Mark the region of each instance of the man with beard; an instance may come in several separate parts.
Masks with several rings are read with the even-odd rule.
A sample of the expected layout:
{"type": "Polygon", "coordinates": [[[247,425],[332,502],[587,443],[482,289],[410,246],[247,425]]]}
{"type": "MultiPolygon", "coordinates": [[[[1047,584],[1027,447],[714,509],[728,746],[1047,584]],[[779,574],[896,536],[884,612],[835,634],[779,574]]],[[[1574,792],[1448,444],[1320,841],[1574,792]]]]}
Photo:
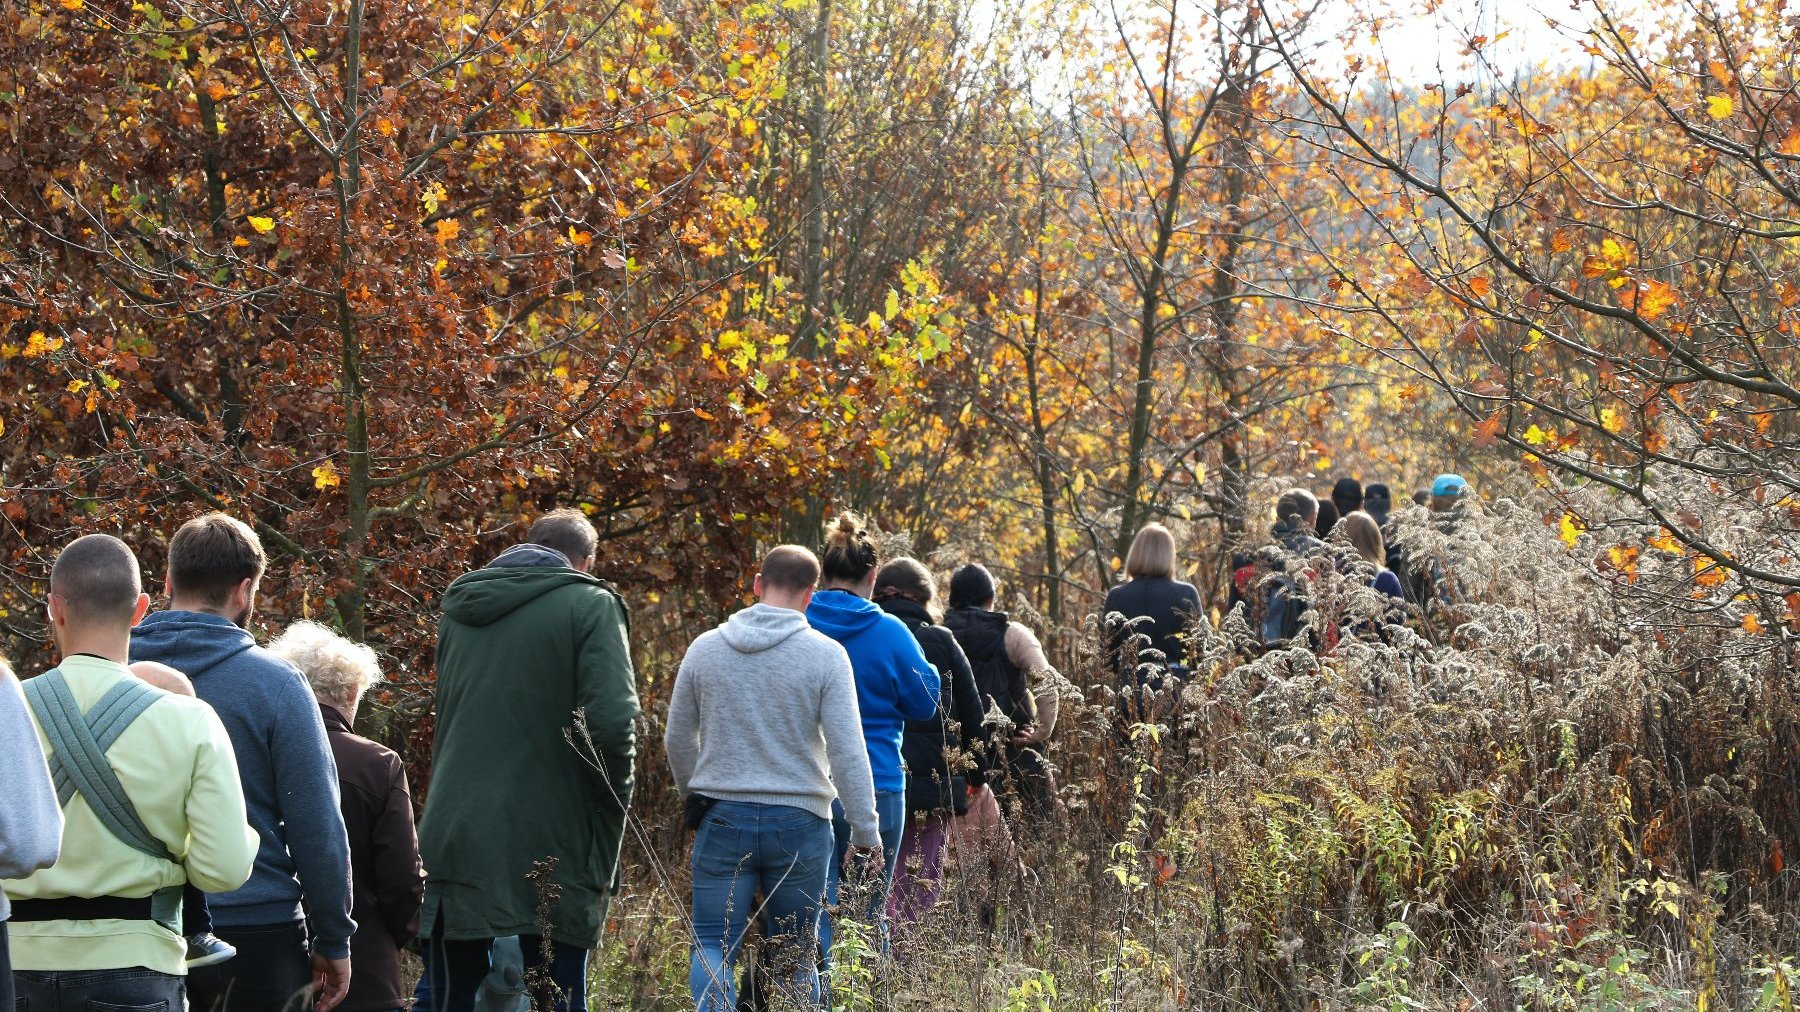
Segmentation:
{"type": "Polygon", "coordinates": [[[294,667],[258,646],[247,630],[266,560],[258,537],[245,523],[215,512],[190,520],[169,540],[166,586],[170,609],[146,617],[131,636],[131,660],[162,662],[188,675],[200,699],[210,704],[224,723],[235,750],[250,824],[260,838],[254,872],[243,888],[209,897],[216,934],[238,950],[235,959],[191,972],[188,983],[190,1006],[196,1012],[275,1012],[291,1005],[295,996],[317,985],[320,1012],[337,1004],[347,993],[353,925],[348,840],[339,805],[338,778],[319,709],[306,682],[294,667]]]}

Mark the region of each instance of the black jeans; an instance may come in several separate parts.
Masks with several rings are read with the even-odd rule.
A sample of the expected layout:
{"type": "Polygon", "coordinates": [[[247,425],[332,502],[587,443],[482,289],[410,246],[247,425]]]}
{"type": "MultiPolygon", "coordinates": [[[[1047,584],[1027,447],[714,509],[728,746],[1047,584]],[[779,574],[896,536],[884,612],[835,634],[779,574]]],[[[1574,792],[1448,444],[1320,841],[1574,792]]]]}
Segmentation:
{"type": "Polygon", "coordinates": [[[7,923],[0,919],[0,1012],[12,1012],[15,1004],[15,995],[8,942],[7,923]]]}
{"type": "Polygon", "coordinates": [[[188,982],[191,1012],[298,1012],[311,1007],[307,992],[312,980],[311,960],[304,923],[292,922],[283,924],[252,926],[215,926],[215,933],[238,950],[235,958],[219,964],[189,971],[188,982]]]}
{"type": "Polygon", "coordinates": [[[182,934],[186,936],[209,933],[213,932],[213,925],[205,894],[189,883],[183,889],[183,909],[182,934]]]}
{"type": "MultiPolygon", "coordinates": [[[[427,964],[433,976],[429,984],[436,1012],[472,1012],[475,997],[490,968],[489,952],[492,940],[446,940],[436,937],[423,940],[431,952],[427,964]]],[[[540,1012],[587,1012],[585,985],[588,950],[552,941],[550,976],[556,994],[535,994],[532,1007],[540,1012]]],[[[521,940],[527,979],[542,963],[542,938],[525,936],[521,940]]]]}
{"type": "Polygon", "coordinates": [[[184,1012],[183,978],[139,967],[113,970],[51,971],[15,971],[11,976],[17,992],[14,1006],[18,1012],[84,1012],[102,1006],[117,1012],[184,1012]]]}

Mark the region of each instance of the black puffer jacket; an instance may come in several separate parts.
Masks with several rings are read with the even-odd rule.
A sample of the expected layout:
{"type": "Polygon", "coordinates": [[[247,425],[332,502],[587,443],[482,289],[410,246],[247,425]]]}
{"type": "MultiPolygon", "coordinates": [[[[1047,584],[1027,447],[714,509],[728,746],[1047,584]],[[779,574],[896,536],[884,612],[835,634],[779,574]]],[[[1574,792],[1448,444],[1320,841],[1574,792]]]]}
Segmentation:
{"type": "Polygon", "coordinates": [[[1116,631],[1108,645],[1114,670],[1124,674],[1135,669],[1138,664],[1155,663],[1162,667],[1191,664],[1184,636],[1202,613],[1201,599],[1195,587],[1188,582],[1152,578],[1131,580],[1112,589],[1105,599],[1104,614],[1122,614],[1128,622],[1137,621],[1116,631]],[[1147,637],[1134,658],[1120,657],[1125,641],[1133,632],[1147,637]],[[1161,656],[1152,656],[1152,650],[1161,656]]]}
{"type": "Polygon", "coordinates": [[[907,598],[891,597],[877,601],[883,610],[904,622],[917,640],[925,656],[940,673],[942,688],[938,715],[930,720],[906,722],[900,754],[908,770],[908,803],[912,811],[953,811],[959,802],[952,790],[954,776],[974,785],[985,783],[985,772],[980,765],[987,753],[988,732],[983,724],[983,709],[970,663],[950,630],[933,623],[925,607],[907,598]],[[951,770],[948,756],[964,748],[977,760],[976,768],[951,770]]]}

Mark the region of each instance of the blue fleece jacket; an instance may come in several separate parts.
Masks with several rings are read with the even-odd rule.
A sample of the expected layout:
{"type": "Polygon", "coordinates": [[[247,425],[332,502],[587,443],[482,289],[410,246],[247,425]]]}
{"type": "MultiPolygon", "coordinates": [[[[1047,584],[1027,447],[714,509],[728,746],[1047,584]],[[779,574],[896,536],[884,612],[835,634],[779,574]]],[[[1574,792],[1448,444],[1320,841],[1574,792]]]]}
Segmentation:
{"type": "Polygon", "coordinates": [[[242,888],[208,898],[214,921],[225,928],[310,921],[315,952],[330,958],[347,958],[354,929],[348,840],[340,808],[337,773],[317,703],[299,671],[255,644],[252,635],[222,617],[198,612],[168,611],[149,615],[132,633],[131,660],[162,662],[188,675],[199,697],[213,707],[232,740],[244,791],[248,821],[261,839],[252,875],[242,888]]]}
{"type": "Polygon", "coordinates": [[[905,772],[899,754],[906,720],[929,720],[936,714],[941,686],[939,674],[924,656],[916,640],[905,624],[869,601],[846,591],[833,590],[816,593],[806,613],[809,624],[842,645],[851,658],[865,743],[877,793],[905,791],[905,772]]]}

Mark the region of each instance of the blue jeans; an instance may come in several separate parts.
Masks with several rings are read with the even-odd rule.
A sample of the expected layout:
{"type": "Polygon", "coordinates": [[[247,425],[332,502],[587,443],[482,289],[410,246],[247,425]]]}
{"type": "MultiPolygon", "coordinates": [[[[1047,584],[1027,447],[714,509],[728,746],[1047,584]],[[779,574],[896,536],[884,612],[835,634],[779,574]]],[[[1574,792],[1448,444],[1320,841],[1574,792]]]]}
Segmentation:
{"type": "Polygon", "coordinates": [[[696,833],[692,861],[692,915],[694,938],[690,967],[690,991],[699,1012],[733,1012],[737,998],[735,969],[744,934],[756,911],[754,899],[759,890],[763,897],[762,917],[770,939],[788,939],[774,965],[781,970],[791,965],[794,997],[818,1005],[822,999],[818,975],[817,936],[833,842],[829,821],[800,808],[719,800],[708,812],[696,833]]]}
{"type": "MultiPolygon", "coordinates": [[[[865,887],[871,891],[861,917],[877,928],[881,951],[885,954],[889,946],[889,930],[886,914],[886,906],[902,843],[906,811],[905,790],[894,792],[875,792],[875,805],[884,859],[883,872],[877,881],[865,887]]],[[[851,845],[852,828],[847,820],[841,802],[833,801],[833,827],[835,846],[827,886],[827,906],[837,906],[841,873],[851,845]]],[[[822,967],[829,971],[829,956],[834,932],[830,915],[821,916],[820,940],[823,954],[822,967]]]]}
{"type": "Polygon", "coordinates": [[[68,971],[13,971],[17,1012],[86,1012],[98,1006],[117,1012],[182,1012],[186,1008],[183,977],[138,967],[128,969],[68,971]]]}

